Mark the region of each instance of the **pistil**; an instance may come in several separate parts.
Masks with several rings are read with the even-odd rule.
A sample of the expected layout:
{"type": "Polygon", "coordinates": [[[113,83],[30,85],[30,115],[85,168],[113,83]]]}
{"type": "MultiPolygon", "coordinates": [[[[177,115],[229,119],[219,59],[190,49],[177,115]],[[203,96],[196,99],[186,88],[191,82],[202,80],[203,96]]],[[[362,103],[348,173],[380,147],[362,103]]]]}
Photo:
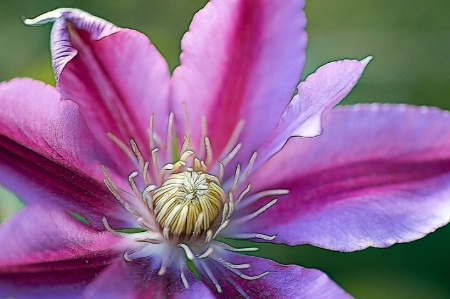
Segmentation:
{"type": "Polygon", "coordinates": [[[153,194],[153,206],[157,222],[161,225],[162,229],[168,231],[170,235],[185,236],[191,236],[200,234],[208,230],[221,211],[226,201],[226,196],[220,185],[219,180],[214,176],[192,170],[186,170],[182,172],[170,175],[161,187],[155,190],[153,194]]]}

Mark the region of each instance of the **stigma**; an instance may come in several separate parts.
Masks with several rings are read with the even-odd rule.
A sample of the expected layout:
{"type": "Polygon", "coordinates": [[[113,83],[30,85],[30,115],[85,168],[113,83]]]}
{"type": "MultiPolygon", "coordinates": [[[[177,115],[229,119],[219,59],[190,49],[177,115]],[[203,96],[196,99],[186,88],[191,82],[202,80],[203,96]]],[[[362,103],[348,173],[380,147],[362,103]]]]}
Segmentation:
{"type": "Polygon", "coordinates": [[[153,207],[157,222],[161,227],[165,237],[172,236],[183,236],[190,237],[197,236],[210,229],[214,222],[221,212],[227,199],[220,183],[219,179],[212,175],[205,173],[196,171],[192,169],[188,169],[178,173],[171,174],[160,187],[155,190],[153,194],[153,207]]]}

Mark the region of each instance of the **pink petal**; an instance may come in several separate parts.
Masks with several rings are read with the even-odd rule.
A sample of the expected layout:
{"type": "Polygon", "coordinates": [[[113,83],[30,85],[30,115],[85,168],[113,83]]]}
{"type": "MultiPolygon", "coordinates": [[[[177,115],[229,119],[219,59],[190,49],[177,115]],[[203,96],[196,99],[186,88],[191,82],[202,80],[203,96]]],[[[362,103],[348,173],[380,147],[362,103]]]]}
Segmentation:
{"type": "Polygon", "coordinates": [[[51,42],[53,64],[58,88],[64,97],[74,101],[80,105],[80,110],[87,121],[89,127],[101,143],[108,148],[113,156],[117,155],[123,158],[123,154],[115,144],[106,136],[106,132],[111,132],[127,144],[133,138],[140,146],[142,151],[148,153],[147,139],[150,117],[152,113],[156,116],[155,131],[164,138],[168,116],[168,105],[167,101],[169,78],[169,72],[166,62],[146,36],[136,31],[118,28],[107,22],[76,9],[60,9],[45,14],[33,20],[28,20],[27,23],[37,25],[55,21],[52,31],[51,42]]]}
{"type": "Polygon", "coordinates": [[[346,97],[357,83],[367,65],[371,61],[371,56],[361,61],[353,60],[347,60],[332,62],[321,67],[314,73],[307,77],[305,81],[299,84],[298,89],[298,93],[292,100],[286,108],[278,124],[276,129],[271,135],[268,142],[260,151],[258,163],[263,163],[274,154],[279,151],[291,136],[310,137],[314,137],[322,133],[321,123],[322,115],[336,105],[346,97]]]}
{"type": "Polygon", "coordinates": [[[77,105],[70,101],[62,101],[58,92],[54,88],[29,79],[17,79],[10,82],[0,84],[0,184],[14,192],[22,200],[28,204],[34,203],[43,204],[55,204],[65,209],[81,214],[89,220],[92,225],[103,227],[101,222],[102,216],[106,214],[113,220],[127,221],[129,215],[115,200],[105,187],[103,183],[103,176],[100,165],[116,168],[105,151],[99,145],[87,127],[84,120],[79,113],[77,105]]]}
{"type": "Polygon", "coordinates": [[[324,132],[320,137],[311,139],[292,138],[284,148],[259,170],[252,179],[255,190],[278,188],[290,189],[289,195],[281,196],[278,203],[263,214],[245,225],[246,230],[277,236],[275,242],[293,245],[310,244],[334,250],[345,251],[359,250],[368,247],[386,247],[398,242],[408,242],[422,237],[449,222],[450,216],[450,114],[437,109],[387,105],[362,105],[334,109],[324,120],[324,132]]]}
{"type": "MultiPolygon", "coordinates": [[[[326,275],[318,270],[312,269],[308,269],[297,266],[284,266],[265,259],[235,254],[230,254],[227,258],[228,262],[237,265],[250,264],[250,269],[238,270],[248,276],[255,276],[266,272],[270,272],[261,278],[257,279],[246,279],[242,278],[217,262],[212,262],[209,267],[214,273],[216,278],[222,289],[222,293],[217,294],[217,298],[246,298],[301,299],[326,299],[330,298],[337,299],[348,299],[353,298],[343,290],[326,275]]],[[[203,279],[212,289],[216,289],[207,279],[203,279]]]]}
{"type": "Polygon", "coordinates": [[[182,40],[181,66],[175,70],[173,77],[172,94],[173,105],[177,112],[178,121],[183,125],[185,118],[184,106],[186,106],[192,130],[194,145],[199,145],[201,134],[201,120],[204,115],[207,119],[208,133],[216,158],[220,158],[221,154],[226,148],[233,131],[241,120],[245,120],[245,126],[239,138],[245,141],[241,153],[243,158],[250,155],[265,139],[267,134],[273,130],[285,107],[289,101],[301,74],[305,62],[306,35],[305,31],[306,21],[303,11],[304,0],[275,1],[271,0],[213,0],[195,16],[188,32],[182,40]]]}
{"type": "Polygon", "coordinates": [[[0,251],[0,298],[66,298],[77,297],[83,288],[103,270],[111,261],[117,257],[121,247],[122,240],[113,237],[107,232],[99,233],[78,222],[64,212],[35,206],[27,207],[1,226],[0,233],[0,241],[2,245],[0,251]]]}
{"type": "Polygon", "coordinates": [[[104,298],[119,299],[123,298],[134,299],[151,299],[155,298],[182,299],[198,298],[211,299],[215,298],[207,287],[200,282],[187,270],[185,274],[190,285],[189,289],[185,289],[181,279],[180,272],[170,269],[163,275],[158,275],[159,265],[151,265],[149,259],[141,259],[133,262],[117,261],[112,265],[94,282],[85,290],[83,298],[104,298]]]}

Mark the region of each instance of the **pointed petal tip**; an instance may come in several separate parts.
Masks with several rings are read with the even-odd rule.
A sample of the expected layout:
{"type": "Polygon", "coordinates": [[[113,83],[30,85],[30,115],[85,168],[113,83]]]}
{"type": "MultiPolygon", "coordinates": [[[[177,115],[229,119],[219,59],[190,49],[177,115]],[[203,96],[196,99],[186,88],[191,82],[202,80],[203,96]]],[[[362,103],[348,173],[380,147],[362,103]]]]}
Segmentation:
{"type": "Polygon", "coordinates": [[[91,15],[78,9],[74,8],[59,8],[51,11],[46,12],[34,18],[30,19],[27,18],[22,16],[22,20],[25,25],[30,26],[35,26],[33,27],[48,25],[46,24],[52,23],[59,19],[64,17],[65,14],[70,13],[77,13],[81,15],[87,15],[91,16],[91,15]]]}
{"type": "Polygon", "coordinates": [[[53,22],[62,17],[63,12],[69,10],[68,8],[60,8],[42,14],[34,18],[30,19],[23,17],[22,18],[24,24],[30,26],[42,26],[53,22]]]}
{"type": "Polygon", "coordinates": [[[360,61],[362,63],[366,65],[368,65],[371,61],[373,58],[373,56],[367,56],[367,57],[360,61]]]}

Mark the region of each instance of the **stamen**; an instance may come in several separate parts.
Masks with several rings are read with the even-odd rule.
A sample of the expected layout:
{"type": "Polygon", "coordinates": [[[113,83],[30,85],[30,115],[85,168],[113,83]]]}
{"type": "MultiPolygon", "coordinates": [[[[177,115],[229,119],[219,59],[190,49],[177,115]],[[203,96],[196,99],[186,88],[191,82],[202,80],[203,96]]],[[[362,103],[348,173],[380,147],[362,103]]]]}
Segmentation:
{"type": "Polygon", "coordinates": [[[205,139],[208,135],[207,124],[207,120],[205,116],[202,116],[201,119],[201,136],[200,140],[203,142],[203,146],[199,146],[199,147],[196,153],[197,153],[197,157],[204,159],[205,157],[206,148],[205,139]]]}
{"type": "Polygon", "coordinates": [[[142,194],[138,189],[134,181],[134,178],[138,176],[140,174],[136,171],[135,171],[131,173],[128,178],[131,189],[133,190],[137,198],[141,199],[144,203],[145,202],[143,196],[142,198],[142,194]]]}
{"type": "Polygon", "coordinates": [[[150,193],[156,189],[156,186],[154,185],[150,185],[146,187],[143,192],[143,199],[146,204],[147,204],[148,207],[152,212],[153,208],[153,201],[151,197],[147,197],[150,193]]]}
{"type": "Polygon", "coordinates": [[[233,220],[233,225],[238,225],[246,222],[251,220],[255,218],[267,210],[274,205],[275,205],[278,200],[279,199],[274,199],[253,213],[237,219],[235,220],[233,220]]]}
{"type": "Polygon", "coordinates": [[[150,185],[149,174],[148,172],[149,164],[148,162],[145,162],[143,169],[143,179],[146,185],[150,185]]]}
{"type": "Polygon", "coordinates": [[[194,166],[193,170],[197,171],[197,172],[201,171],[203,172],[202,170],[202,166],[200,160],[198,158],[194,158],[194,166]]]}
{"type": "MultiPolygon", "coordinates": [[[[159,149],[157,148],[156,148],[151,151],[152,159],[153,176],[154,178],[158,178],[159,174],[159,170],[158,161],[157,153],[159,149]]],[[[159,181],[158,183],[160,183],[159,181]]]]}
{"type": "Polygon", "coordinates": [[[255,152],[254,152],[251,157],[244,172],[243,180],[247,179],[252,168],[257,157],[257,153],[255,152]]]}
{"type": "Polygon", "coordinates": [[[229,262],[228,262],[221,258],[216,258],[218,259],[213,259],[215,260],[229,268],[234,269],[246,269],[250,268],[250,264],[246,263],[247,264],[233,264],[229,262]]]}
{"type": "Polygon", "coordinates": [[[230,192],[229,195],[228,207],[228,211],[226,217],[226,219],[230,218],[230,217],[234,212],[234,206],[235,206],[234,204],[233,193],[230,192]]]}
{"type": "Polygon", "coordinates": [[[166,144],[167,149],[166,154],[166,161],[170,161],[173,160],[174,148],[173,149],[174,138],[176,138],[174,130],[174,114],[172,113],[170,113],[168,123],[167,139],[166,144]]]}
{"type": "Polygon", "coordinates": [[[187,159],[195,153],[191,150],[186,150],[185,152],[184,150],[180,158],[180,161],[186,162],[187,159]]]}
{"type": "Polygon", "coordinates": [[[161,263],[161,266],[159,272],[158,270],[158,275],[162,276],[163,275],[165,274],[170,261],[170,259],[172,255],[172,251],[169,251],[164,257],[161,263]]]}
{"type": "Polygon", "coordinates": [[[148,137],[149,137],[149,150],[152,151],[155,147],[165,148],[164,143],[162,140],[154,130],[154,114],[152,113],[150,117],[148,137]]]}
{"type": "Polygon", "coordinates": [[[207,137],[205,137],[204,142],[205,142],[206,156],[206,165],[211,165],[211,164],[213,160],[213,154],[210,139],[207,137]]]}
{"type": "Polygon", "coordinates": [[[106,135],[120,148],[135,166],[136,166],[136,158],[133,152],[129,149],[127,145],[123,142],[116,136],[110,132],[107,132],[106,135]]]}
{"type": "Polygon", "coordinates": [[[242,147],[242,145],[243,144],[239,143],[233,149],[223,160],[222,158],[221,165],[222,163],[225,168],[229,163],[236,155],[242,147]]]}
{"type": "Polygon", "coordinates": [[[213,239],[215,239],[228,225],[230,221],[228,220],[227,220],[223,222],[218,228],[212,237],[211,240],[208,241],[208,243],[213,239]]]}
{"type": "Polygon", "coordinates": [[[224,165],[221,163],[223,162],[219,162],[219,166],[218,177],[219,181],[223,181],[224,173],[224,165]]]}
{"type": "Polygon", "coordinates": [[[184,137],[184,141],[182,147],[180,151],[182,153],[189,151],[192,151],[193,147],[191,140],[191,136],[189,135],[185,136],[184,137]]]}
{"type": "Polygon", "coordinates": [[[228,218],[227,215],[228,217],[228,213],[229,207],[228,203],[227,203],[223,206],[222,213],[221,223],[225,222],[228,218]]]}
{"type": "Polygon", "coordinates": [[[229,193],[232,193],[236,187],[239,181],[240,173],[240,165],[238,164],[236,168],[235,175],[234,179],[233,184],[230,189],[229,193]]]}
{"type": "Polygon", "coordinates": [[[206,263],[200,263],[201,265],[208,277],[215,286],[218,292],[221,293],[222,293],[222,289],[220,285],[210,269],[206,263]]]}
{"type": "Polygon", "coordinates": [[[278,196],[285,195],[289,193],[289,190],[285,189],[271,189],[273,190],[269,190],[261,191],[257,193],[253,194],[245,199],[240,205],[241,209],[250,205],[263,198],[265,198],[271,196],[278,196]]]}
{"type": "Polygon", "coordinates": [[[191,124],[189,119],[189,115],[186,102],[184,102],[184,106],[185,122],[185,127],[187,130],[186,134],[184,135],[191,136],[192,136],[192,130],[190,124],[191,124]]]}
{"type": "Polygon", "coordinates": [[[185,252],[186,256],[189,260],[193,261],[195,257],[193,253],[189,247],[185,244],[183,243],[179,243],[178,246],[182,248],[185,252]]]}
{"type": "Polygon", "coordinates": [[[201,167],[202,172],[207,172],[207,168],[208,170],[206,163],[205,165],[204,161],[200,161],[201,167]]]}
{"type": "Polygon", "coordinates": [[[231,135],[224,149],[221,154],[221,156],[224,155],[230,151],[236,143],[240,134],[241,134],[242,130],[244,127],[245,121],[241,119],[236,126],[231,135]]]}
{"type": "Polygon", "coordinates": [[[236,248],[224,243],[219,243],[222,248],[229,251],[236,252],[251,252],[258,251],[259,249],[255,247],[241,248],[236,248]]]}
{"type": "Polygon", "coordinates": [[[246,280],[248,280],[250,281],[259,279],[270,273],[269,271],[264,272],[258,275],[252,276],[247,275],[242,273],[238,270],[236,270],[232,268],[226,268],[228,269],[232,272],[236,274],[240,277],[246,280]]]}
{"type": "Polygon", "coordinates": [[[133,139],[131,139],[130,142],[130,144],[134,153],[137,159],[139,164],[141,167],[142,169],[144,166],[144,159],[137,145],[133,139]]]}
{"type": "Polygon", "coordinates": [[[199,259],[203,259],[211,255],[211,253],[215,252],[214,251],[214,248],[210,246],[204,253],[198,256],[199,259]]]}
{"type": "Polygon", "coordinates": [[[107,172],[105,167],[103,165],[102,167],[102,171],[105,176],[104,183],[110,192],[123,207],[129,212],[135,215],[136,216],[141,217],[141,215],[135,210],[131,208],[129,204],[125,201],[119,193],[118,191],[122,190],[116,185],[107,172]]]}
{"type": "Polygon", "coordinates": [[[222,273],[224,278],[244,299],[251,299],[248,295],[239,285],[231,276],[226,273],[226,270],[222,267],[216,267],[216,269],[222,273]]]}
{"type": "Polygon", "coordinates": [[[152,225],[142,217],[139,217],[137,220],[137,222],[141,227],[150,231],[158,231],[158,228],[153,225],[152,225]]]}
{"type": "Polygon", "coordinates": [[[148,136],[149,138],[149,150],[151,151],[155,148],[154,131],[154,113],[152,113],[150,117],[149,126],[148,136]]]}
{"type": "Polygon", "coordinates": [[[210,228],[206,233],[206,235],[204,243],[206,244],[210,242],[212,240],[213,232],[210,228]]]}
{"type": "Polygon", "coordinates": [[[233,234],[232,237],[238,239],[260,239],[268,241],[271,241],[275,239],[276,237],[276,235],[270,236],[262,234],[254,233],[242,233],[240,234],[233,234]]]}
{"type": "Polygon", "coordinates": [[[124,254],[124,259],[129,262],[130,262],[136,259],[143,257],[143,256],[134,257],[134,258],[130,256],[142,250],[149,245],[147,244],[145,244],[143,245],[133,249],[127,250],[124,254]]]}
{"type": "Polygon", "coordinates": [[[121,237],[121,234],[117,232],[113,229],[112,229],[107,220],[106,217],[103,217],[102,220],[102,222],[106,230],[114,236],[119,237],[121,237]]]}
{"type": "Polygon", "coordinates": [[[181,279],[185,288],[188,289],[189,289],[189,284],[186,278],[184,271],[185,271],[187,267],[185,259],[181,256],[180,255],[179,262],[179,267],[181,279]]]}
{"type": "Polygon", "coordinates": [[[235,202],[235,205],[238,205],[241,201],[248,193],[251,189],[251,184],[248,184],[248,185],[245,190],[241,193],[235,202]]]}

